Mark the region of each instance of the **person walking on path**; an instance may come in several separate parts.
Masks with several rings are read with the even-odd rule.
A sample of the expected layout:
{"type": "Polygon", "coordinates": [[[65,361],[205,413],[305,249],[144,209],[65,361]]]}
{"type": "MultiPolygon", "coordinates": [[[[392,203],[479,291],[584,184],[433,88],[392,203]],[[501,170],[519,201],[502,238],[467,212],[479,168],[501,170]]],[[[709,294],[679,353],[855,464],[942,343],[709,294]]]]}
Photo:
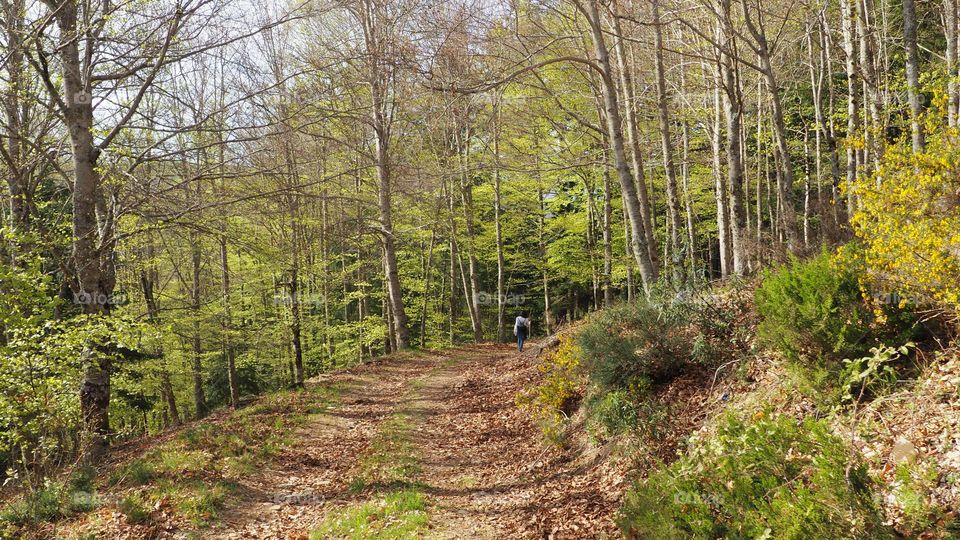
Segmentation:
{"type": "Polygon", "coordinates": [[[524,310],[516,319],[514,329],[514,334],[517,338],[518,348],[519,352],[523,352],[523,347],[525,342],[530,335],[531,323],[528,312],[524,310]]]}

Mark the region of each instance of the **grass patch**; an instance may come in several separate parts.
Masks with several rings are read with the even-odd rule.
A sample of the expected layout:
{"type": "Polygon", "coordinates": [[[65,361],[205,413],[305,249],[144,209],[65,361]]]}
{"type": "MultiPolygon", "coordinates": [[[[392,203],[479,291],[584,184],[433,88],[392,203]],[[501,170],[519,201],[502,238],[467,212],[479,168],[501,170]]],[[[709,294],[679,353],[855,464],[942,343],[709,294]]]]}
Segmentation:
{"type": "MultiPolygon", "coordinates": [[[[344,538],[357,539],[373,538],[390,539],[422,537],[428,527],[429,515],[423,486],[414,479],[421,469],[417,450],[411,439],[412,420],[409,414],[401,411],[384,420],[377,435],[371,443],[370,452],[358,461],[356,476],[348,488],[351,493],[369,492],[371,500],[333,512],[320,526],[311,533],[310,539],[344,538]]],[[[411,388],[416,389],[419,385],[411,384],[411,388]]]]}
{"type": "Polygon", "coordinates": [[[350,508],[334,517],[330,518],[311,534],[311,540],[319,540],[333,538],[365,539],[370,538],[389,539],[414,538],[421,537],[427,526],[429,518],[425,496],[419,489],[411,488],[388,493],[381,498],[350,508]]]}
{"type": "Polygon", "coordinates": [[[420,470],[419,460],[416,455],[416,450],[409,436],[411,427],[409,416],[402,413],[398,413],[384,421],[380,431],[371,444],[371,452],[359,460],[359,473],[357,479],[365,485],[395,486],[407,484],[420,470]]]}
{"type": "Polygon", "coordinates": [[[138,493],[132,493],[120,500],[118,504],[118,509],[124,516],[127,523],[132,524],[139,524],[147,522],[150,518],[150,512],[142,495],[138,493]]]}

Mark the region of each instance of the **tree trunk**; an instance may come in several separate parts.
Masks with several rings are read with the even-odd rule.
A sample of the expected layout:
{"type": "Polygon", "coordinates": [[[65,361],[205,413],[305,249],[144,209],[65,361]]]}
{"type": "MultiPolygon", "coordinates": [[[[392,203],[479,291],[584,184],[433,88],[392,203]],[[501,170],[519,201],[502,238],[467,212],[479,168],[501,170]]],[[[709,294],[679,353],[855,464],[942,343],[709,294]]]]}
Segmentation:
{"type": "MultiPolygon", "coordinates": [[[[230,291],[230,275],[226,226],[226,214],[221,210],[219,229],[219,243],[221,270],[221,290],[223,306],[222,337],[222,345],[227,364],[227,370],[230,405],[235,409],[239,404],[239,384],[236,366],[236,356],[232,340],[232,317],[230,291]]],[[[224,142],[219,139],[219,143],[220,195],[220,199],[224,201],[226,194],[225,179],[223,175],[224,157],[224,142]]]]}
{"type": "MultiPolygon", "coordinates": [[[[426,348],[426,328],[427,314],[429,306],[430,288],[434,250],[437,236],[435,228],[431,233],[427,256],[424,265],[424,290],[422,308],[420,319],[420,348],[426,348]]],[[[439,207],[436,215],[439,215],[439,207]]]]}
{"type": "Polygon", "coordinates": [[[469,281],[469,290],[465,290],[465,295],[470,313],[475,342],[479,342],[483,340],[482,322],[480,312],[480,295],[475,244],[476,234],[474,219],[472,184],[469,177],[468,164],[469,133],[463,140],[458,140],[458,158],[460,165],[460,181],[462,208],[465,222],[466,236],[467,266],[469,281]]]}
{"type": "Polygon", "coordinates": [[[603,173],[603,221],[602,225],[603,255],[603,304],[608,307],[612,305],[614,301],[612,283],[612,274],[613,252],[611,223],[612,219],[612,200],[610,174],[606,159],[605,158],[603,173]]]}
{"type": "MultiPolygon", "coordinates": [[[[111,296],[115,283],[113,260],[114,243],[112,239],[102,237],[101,233],[111,234],[112,226],[98,227],[97,200],[101,195],[101,179],[97,164],[99,153],[92,138],[93,110],[90,89],[84,81],[78,41],[75,37],[78,29],[78,10],[76,2],[68,1],[47,6],[54,14],[60,31],[59,56],[62,74],[65,126],[70,137],[73,160],[73,241],[71,261],[76,280],[75,296],[90,300],[82,303],[84,313],[91,315],[110,315],[110,305],[96,300],[111,296]]],[[[83,369],[80,391],[80,408],[85,430],[84,461],[95,464],[105,453],[108,447],[111,355],[102,351],[100,343],[92,342],[85,343],[81,358],[83,369]]]]}
{"type": "Polygon", "coordinates": [[[772,65],[770,48],[761,17],[761,10],[757,9],[756,13],[752,15],[752,9],[749,5],[750,0],[743,0],[744,21],[754,40],[753,47],[758,59],[759,67],[766,80],[771,99],[771,108],[779,169],[777,188],[778,196],[781,206],[778,223],[782,232],[784,232],[789,250],[796,250],[798,246],[793,192],[794,176],[793,165],[788,144],[788,135],[782,105],[781,92],[775,72],[772,65]]]}
{"type": "Polygon", "coordinates": [[[209,411],[205,398],[203,381],[201,327],[200,323],[201,311],[201,249],[199,235],[196,231],[191,231],[189,235],[191,250],[191,266],[192,270],[191,293],[191,314],[193,319],[192,350],[192,372],[194,388],[194,396],[195,414],[198,419],[207,415],[209,411]]]}
{"type": "Polygon", "coordinates": [[[720,274],[722,278],[726,278],[730,273],[732,265],[732,253],[730,235],[729,187],[722,171],[721,156],[721,121],[722,117],[721,104],[720,78],[718,72],[717,77],[718,81],[713,93],[713,126],[711,140],[713,163],[713,171],[715,183],[716,218],[718,233],[718,243],[720,274]]]}
{"type": "Polygon", "coordinates": [[[653,0],[652,4],[655,44],[655,64],[658,110],[658,118],[660,129],[662,154],[666,178],[667,205],[669,224],[669,239],[671,254],[671,262],[675,284],[682,285],[686,278],[683,263],[683,256],[680,238],[680,231],[682,230],[677,192],[677,179],[670,122],[670,118],[663,53],[664,48],[662,26],[660,15],[660,0],[653,0]]]}
{"type": "Polygon", "coordinates": [[[912,148],[914,152],[922,151],[924,144],[924,135],[921,123],[921,106],[919,94],[919,74],[917,36],[917,25],[915,0],[903,0],[904,38],[904,43],[906,55],[905,61],[908,99],[911,121],[911,136],[912,148]]]}
{"type": "MultiPolygon", "coordinates": [[[[158,351],[161,357],[160,372],[160,392],[166,408],[167,425],[171,427],[177,427],[182,423],[171,381],[170,373],[168,368],[163,350],[158,351]]],[[[156,271],[152,266],[149,271],[145,268],[140,269],[140,282],[147,310],[147,319],[150,324],[159,325],[159,307],[154,295],[154,288],[156,281],[156,271]]],[[[152,244],[148,238],[147,251],[147,258],[152,260],[153,254],[152,244]]]]}
{"type": "Polygon", "coordinates": [[[947,91],[948,103],[948,127],[956,127],[958,116],[958,103],[960,103],[960,93],[956,79],[958,43],[957,0],[943,0],[944,18],[944,26],[946,42],[945,52],[946,64],[946,71],[948,79],[947,91]]]}
{"type": "MultiPolygon", "coordinates": [[[[858,154],[852,139],[860,129],[858,81],[859,75],[857,57],[857,42],[855,34],[856,28],[854,19],[855,14],[850,0],[840,0],[840,4],[843,21],[842,28],[847,78],[847,124],[846,165],[846,182],[848,187],[853,185],[856,179],[858,168],[858,154]]],[[[853,197],[848,191],[846,198],[848,218],[853,215],[854,208],[853,197]]]]}
{"type": "MultiPolygon", "coordinates": [[[[726,129],[727,183],[729,194],[729,227],[733,272],[738,275],[743,275],[747,264],[744,242],[746,235],[746,207],[744,201],[744,166],[742,158],[743,154],[741,146],[743,113],[737,60],[730,54],[720,52],[720,62],[719,69],[724,90],[722,97],[726,129]]],[[[728,52],[735,50],[735,35],[730,18],[731,0],[722,0],[723,18],[721,25],[724,45],[728,52]]]]}
{"type": "Polygon", "coordinates": [[[501,219],[502,208],[501,199],[500,146],[500,96],[495,97],[493,113],[494,190],[494,203],[495,237],[497,260],[497,328],[496,334],[498,344],[505,341],[505,312],[506,302],[505,269],[505,261],[501,219]]]}
{"type": "MultiPolygon", "coordinates": [[[[545,220],[546,212],[543,189],[538,182],[538,197],[540,212],[538,218],[538,236],[539,252],[541,259],[544,306],[544,317],[545,333],[550,336],[554,328],[549,291],[549,275],[547,263],[547,258],[545,238],[545,220]]],[[[539,172],[539,159],[537,162],[537,169],[539,172]]]]}
{"type": "Polygon", "coordinates": [[[591,26],[595,52],[601,70],[603,94],[606,112],[607,127],[613,148],[614,159],[623,196],[625,200],[632,229],[633,250],[639,266],[645,291],[649,295],[657,279],[658,269],[653,265],[649,254],[640,206],[636,188],[626,159],[616,87],[613,77],[608,51],[604,40],[597,3],[597,0],[588,0],[587,17],[591,26]]]}
{"type": "Polygon", "coordinates": [[[363,2],[361,24],[363,28],[369,73],[371,114],[371,121],[375,142],[375,161],[377,174],[379,222],[384,255],[384,268],[387,297],[394,319],[395,338],[399,349],[406,349],[410,347],[409,320],[404,308],[396,249],[396,238],[393,230],[390,152],[390,143],[392,119],[392,106],[389,100],[389,86],[392,80],[392,67],[388,58],[389,36],[385,36],[387,21],[386,8],[377,3],[363,2]]]}
{"type": "Polygon", "coordinates": [[[659,268],[659,258],[654,226],[645,175],[643,156],[640,145],[634,89],[631,67],[628,63],[621,25],[619,17],[614,16],[613,23],[615,33],[614,38],[614,48],[618,67],[621,95],[623,99],[627,132],[627,141],[631,150],[632,163],[636,184],[636,190],[639,200],[639,208],[645,233],[646,244],[651,262],[654,267],[659,268]]]}

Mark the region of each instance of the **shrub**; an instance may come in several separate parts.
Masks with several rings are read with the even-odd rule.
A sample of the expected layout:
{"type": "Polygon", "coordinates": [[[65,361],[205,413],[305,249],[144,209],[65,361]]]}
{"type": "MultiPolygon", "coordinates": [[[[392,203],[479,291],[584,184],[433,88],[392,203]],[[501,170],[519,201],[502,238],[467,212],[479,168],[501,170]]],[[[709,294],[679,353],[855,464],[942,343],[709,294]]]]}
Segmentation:
{"type": "Polygon", "coordinates": [[[810,420],[799,423],[792,417],[781,416],[767,419],[761,412],[755,422],[746,423],[729,414],[715,434],[704,440],[693,440],[690,452],[668,467],[660,469],[634,485],[627,494],[618,521],[623,532],[630,537],[667,539],[672,538],[883,538],[891,536],[873,502],[866,468],[858,463],[849,464],[850,452],[840,439],[830,433],[825,422],[810,420]]]}
{"type": "Polygon", "coordinates": [[[897,373],[892,364],[908,354],[915,345],[910,342],[898,348],[892,347],[875,347],[871,349],[870,355],[857,359],[845,359],[842,379],[843,397],[845,401],[858,401],[863,397],[873,397],[895,386],[897,379],[897,373]]]}
{"type": "Polygon", "coordinates": [[[634,429],[638,422],[637,407],[626,390],[618,390],[604,394],[596,393],[587,402],[586,407],[589,412],[591,428],[597,438],[606,439],[634,429]]]}
{"type": "Polygon", "coordinates": [[[537,420],[546,438],[554,444],[562,444],[562,435],[567,420],[579,403],[581,396],[580,360],[582,353],[575,341],[567,334],[560,334],[558,348],[548,355],[537,368],[543,375],[542,382],[531,390],[518,397],[518,405],[530,411],[537,420]]]}
{"type": "Polygon", "coordinates": [[[851,273],[835,268],[828,254],[824,252],[809,261],[794,260],[789,264],[765,273],[762,286],[756,291],[756,305],[762,320],[758,329],[759,336],[765,343],[774,347],[792,361],[836,363],[845,358],[862,356],[872,345],[868,342],[870,314],[863,306],[856,277],[851,273]]]}
{"type": "Polygon", "coordinates": [[[26,494],[23,499],[7,506],[0,515],[0,520],[11,524],[22,525],[29,523],[55,520],[65,515],[67,510],[67,502],[65,498],[67,494],[67,490],[62,483],[47,480],[43,486],[26,494]]]}
{"type": "Polygon", "coordinates": [[[932,503],[931,495],[937,485],[938,476],[936,466],[923,466],[917,463],[903,462],[896,466],[893,494],[894,503],[899,509],[898,529],[910,537],[925,537],[917,533],[926,532],[931,535],[937,527],[938,522],[942,522],[942,512],[932,503]]]}
{"type": "Polygon", "coordinates": [[[583,351],[582,360],[590,379],[602,390],[628,389],[639,381],[660,382],[672,378],[690,357],[692,341],[687,328],[683,323],[681,311],[672,307],[646,303],[617,305],[595,314],[590,318],[577,335],[577,343],[583,351]]]}
{"type": "Polygon", "coordinates": [[[889,145],[875,175],[864,175],[848,187],[857,199],[858,208],[850,220],[855,233],[863,241],[867,271],[865,277],[875,285],[910,298],[917,304],[940,304],[956,310],[960,304],[960,204],[960,148],[957,129],[951,129],[938,133],[931,133],[922,152],[913,152],[909,144],[889,145]]]}

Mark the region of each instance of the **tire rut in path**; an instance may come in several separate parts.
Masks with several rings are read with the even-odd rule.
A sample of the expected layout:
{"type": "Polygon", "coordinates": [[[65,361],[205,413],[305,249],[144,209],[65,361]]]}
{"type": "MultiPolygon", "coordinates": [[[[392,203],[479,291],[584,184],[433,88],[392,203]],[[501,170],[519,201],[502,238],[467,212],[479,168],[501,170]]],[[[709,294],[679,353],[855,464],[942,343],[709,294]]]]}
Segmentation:
{"type": "Polygon", "coordinates": [[[358,459],[368,448],[380,425],[395,409],[406,393],[408,383],[436,365],[444,358],[432,354],[409,358],[388,358],[332,374],[311,384],[341,385],[344,391],[330,408],[311,418],[293,434],[294,442],[257,474],[242,481],[236,500],[231,500],[221,525],[214,530],[201,532],[204,537],[235,539],[307,538],[310,531],[320,523],[328,512],[337,507],[362,500],[362,495],[350,492],[351,473],[358,459]]]}

